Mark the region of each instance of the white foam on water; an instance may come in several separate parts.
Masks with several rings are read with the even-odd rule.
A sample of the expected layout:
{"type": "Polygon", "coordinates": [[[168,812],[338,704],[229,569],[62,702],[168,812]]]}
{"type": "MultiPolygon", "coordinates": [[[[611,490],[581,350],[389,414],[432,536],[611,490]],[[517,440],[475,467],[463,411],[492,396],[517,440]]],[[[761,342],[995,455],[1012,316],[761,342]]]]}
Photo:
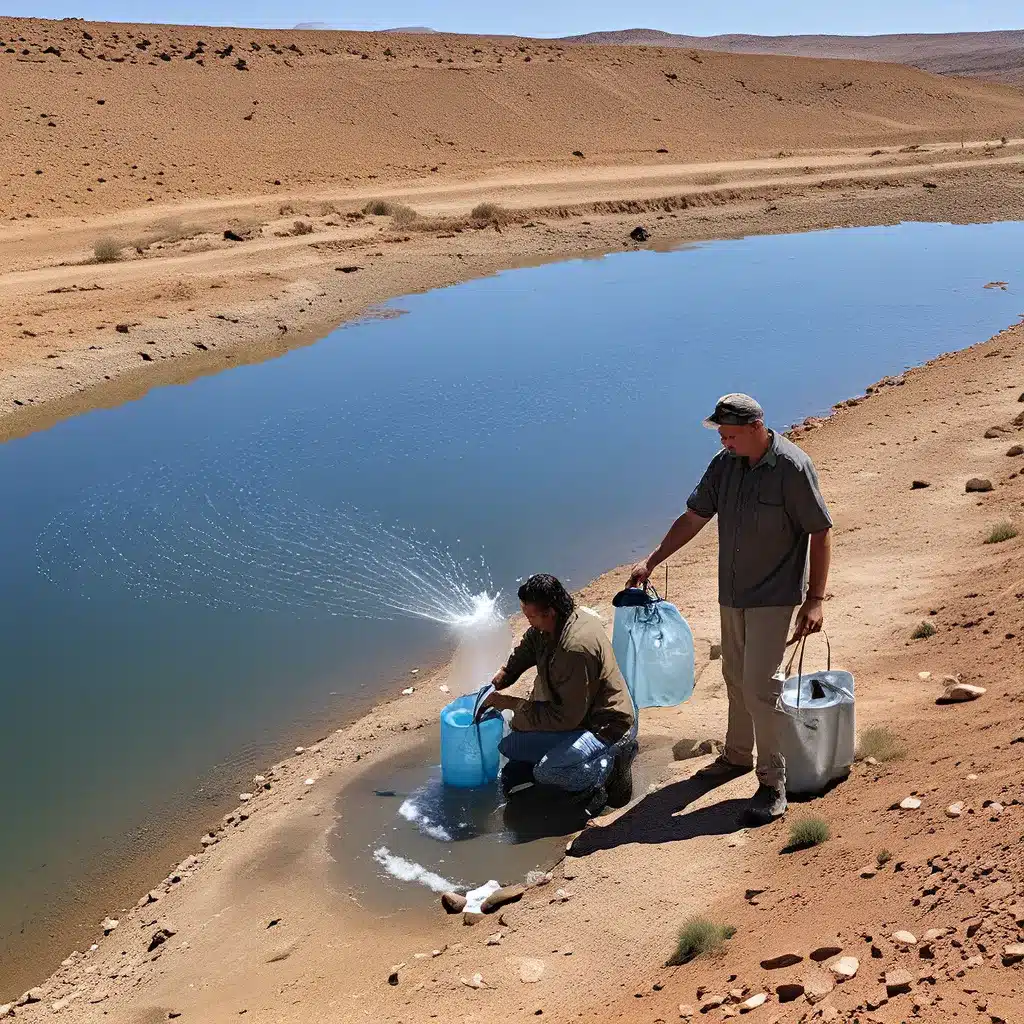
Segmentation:
{"type": "Polygon", "coordinates": [[[453,838],[450,833],[441,826],[433,823],[430,818],[423,813],[413,800],[407,799],[399,806],[399,815],[408,821],[416,825],[419,830],[432,838],[441,842],[452,842],[453,838]]]}
{"type": "Polygon", "coordinates": [[[380,847],[373,852],[374,860],[383,867],[392,877],[405,882],[414,882],[441,893],[455,890],[459,887],[454,883],[429,870],[421,865],[391,853],[387,847],[380,847]]]}

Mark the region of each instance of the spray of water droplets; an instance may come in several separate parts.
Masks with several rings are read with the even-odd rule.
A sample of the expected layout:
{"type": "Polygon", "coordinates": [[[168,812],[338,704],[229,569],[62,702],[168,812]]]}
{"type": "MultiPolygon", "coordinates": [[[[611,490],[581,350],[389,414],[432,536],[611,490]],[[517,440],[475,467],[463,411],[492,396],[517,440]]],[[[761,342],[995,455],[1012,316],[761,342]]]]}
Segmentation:
{"type": "MultiPolygon", "coordinates": [[[[383,525],[350,504],[330,509],[290,492],[253,462],[231,473],[222,459],[206,459],[194,470],[159,465],[108,488],[94,491],[53,519],[37,539],[39,570],[57,586],[87,598],[99,596],[112,586],[125,589],[138,598],[198,602],[213,607],[383,619],[405,616],[429,619],[453,627],[473,627],[498,618],[495,591],[482,555],[463,557],[435,539],[402,527],[383,525]]],[[[237,452],[229,463],[238,468],[237,452]]]]}

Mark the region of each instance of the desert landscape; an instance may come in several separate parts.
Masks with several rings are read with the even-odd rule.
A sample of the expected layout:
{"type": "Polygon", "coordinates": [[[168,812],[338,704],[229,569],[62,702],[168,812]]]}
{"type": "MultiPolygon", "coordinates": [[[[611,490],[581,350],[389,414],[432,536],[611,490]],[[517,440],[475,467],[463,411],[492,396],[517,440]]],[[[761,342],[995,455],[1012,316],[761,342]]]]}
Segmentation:
{"type": "MultiPolygon", "coordinates": [[[[814,457],[837,524],[826,620],[839,660],[856,674],[861,751],[849,781],[767,829],[739,830],[734,819],[749,778],[713,790],[694,777],[725,732],[711,531],[672,561],[673,588],[698,640],[698,687],[690,704],[642,715],[643,787],[629,808],[600,817],[569,843],[547,876],[499,879],[522,890],[493,916],[369,914],[339,880],[327,838],[346,819],[346,792],[438,717],[447,667],[264,771],[250,798],[213,820],[190,856],[98,912],[92,941],[73,951],[40,941],[2,969],[0,1018],[123,1022],[256,1020],[719,1020],[1016,1022],[1024,1005],[1024,787],[1021,783],[1024,613],[1019,523],[1024,513],[1024,328],[1010,325],[999,335],[882,382],[789,434],[814,457]],[[707,955],[669,967],[683,922],[697,914],[721,930],[707,955]],[[792,849],[789,827],[812,816],[827,822],[828,840],[792,849]],[[947,686],[967,684],[972,702],[942,701],[947,686]]],[[[392,298],[544,261],[714,239],[915,221],[967,223],[1024,218],[1024,92],[1007,83],[941,76],[898,64],[664,47],[485,37],[202,28],[0,18],[5,204],[0,230],[0,430],[4,439],[24,436],[74,414],[310,343],[392,298]]],[[[579,592],[610,624],[610,600],[627,575],[620,566],[579,592]]],[[[678,411],[673,428],[698,429],[690,410],[678,411]]]]}

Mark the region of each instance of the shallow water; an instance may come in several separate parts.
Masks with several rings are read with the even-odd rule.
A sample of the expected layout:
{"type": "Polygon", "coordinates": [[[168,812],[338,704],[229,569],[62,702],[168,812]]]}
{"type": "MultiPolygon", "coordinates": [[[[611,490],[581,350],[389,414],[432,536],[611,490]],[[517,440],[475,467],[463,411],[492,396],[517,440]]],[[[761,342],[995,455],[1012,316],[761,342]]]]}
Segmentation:
{"type": "Polygon", "coordinates": [[[640,252],[516,271],[391,303],[408,315],[349,325],[310,347],[181,386],[163,387],[116,409],[95,411],[0,446],[3,527],[0,533],[0,640],[5,739],[0,748],[0,962],[45,921],[43,911],[94,891],[89,871],[116,871],[131,851],[157,849],[185,807],[218,809],[248,777],[327,720],[336,722],[368,705],[385,681],[450,648],[448,627],[417,615],[445,604],[446,581],[459,581],[457,614],[479,589],[502,589],[506,600],[529,572],[548,569],[575,586],[648,548],[682,504],[716,442],[698,423],[720,393],[754,391],[779,427],[827,408],[884,375],[988,337],[1022,313],[1014,287],[1024,276],[1024,225],[906,225],[710,243],[667,254],[640,252]],[[1012,282],[1009,291],[982,288],[992,280],[1012,282]]]}

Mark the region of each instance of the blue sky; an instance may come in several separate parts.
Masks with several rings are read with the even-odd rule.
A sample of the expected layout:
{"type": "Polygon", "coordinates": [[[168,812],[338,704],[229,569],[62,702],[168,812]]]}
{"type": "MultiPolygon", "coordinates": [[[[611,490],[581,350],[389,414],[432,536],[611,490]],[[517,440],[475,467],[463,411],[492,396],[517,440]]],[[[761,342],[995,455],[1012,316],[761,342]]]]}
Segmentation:
{"type": "Polygon", "coordinates": [[[193,24],[289,27],[298,22],[324,22],[338,28],[373,29],[401,26],[425,26],[448,31],[551,36],[605,29],[647,27],[700,35],[735,32],[765,34],[818,33],[865,34],[895,32],[936,32],[1024,28],[1024,10],[1019,0],[861,0],[857,3],[830,4],[821,0],[734,0],[730,3],[694,2],[690,0],[585,0],[520,0],[504,4],[465,0],[404,0],[333,2],[326,0],[114,0],[7,0],[0,8],[2,14],[54,18],[77,16],[93,20],[143,21],[193,24]]]}

